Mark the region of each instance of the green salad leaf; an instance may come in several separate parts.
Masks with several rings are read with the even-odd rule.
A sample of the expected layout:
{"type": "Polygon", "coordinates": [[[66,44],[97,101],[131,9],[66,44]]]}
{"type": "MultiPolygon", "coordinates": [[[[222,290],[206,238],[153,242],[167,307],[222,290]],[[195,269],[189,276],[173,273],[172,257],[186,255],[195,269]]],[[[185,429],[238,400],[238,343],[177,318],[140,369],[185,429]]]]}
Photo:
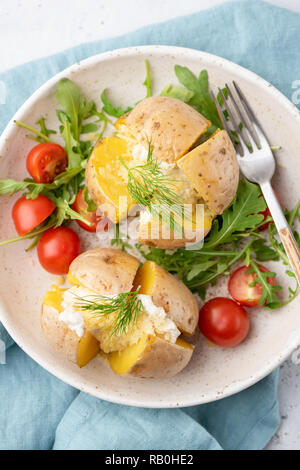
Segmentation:
{"type": "Polygon", "coordinates": [[[255,230],[262,224],[264,217],[260,212],[263,212],[266,208],[266,204],[263,198],[259,197],[261,193],[259,186],[241,178],[238,188],[236,196],[230,207],[223,213],[221,224],[219,218],[215,219],[213,223],[212,229],[205,243],[206,248],[210,249],[229,242],[238,237],[246,231],[248,234],[251,230],[255,230]]]}
{"type": "Polygon", "coordinates": [[[113,117],[119,118],[121,117],[128,112],[132,110],[133,109],[129,107],[126,109],[124,109],[120,106],[116,107],[110,102],[106,96],[106,90],[104,90],[101,95],[101,99],[104,106],[102,108],[104,112],[113,117]]]}
{"type": "Polygon", "coordinates": [[[36,122],[40,127],[41,131],[41,133],[44,135],[48,137],[51,135],[56,135],[57,133],[57,131],[50,129],[47,128],[46,123],[46,119],[43,117],[36,122]]]}
{"type": "Polygon", "coordinates": [[[212,125],[210,131],[210,133],[214,132],[217,128],[222,128],[222,124],[219,117],[214,101],[211,96],[209,92],[208,74],[206,70],[201,71],[198,78],[186,67],[175,65],[175,73],[179,81],[184,87],[193,92],[193,96],[190,100],[188,104],[194,107],[210,121],[212,125]]]}
{"type": "Polygon", "coordinates": [[[274,285],[268,282],[268,278],[275,278],[276,273],[271,271],[266,272],[262,272],[259,268],[258,263],[254,259],[251,254],[251,248],[249,248],[245,258],[247,260],[246,264],[249,268],[247,272],[248,274],[255,273],[256,277],[254,281],[249,284],[250,287],[254,287],[255,285],[260,284],[262,288],[262,294],[259,300],[259,305],[263,306],[267,306],[270,308],[275,305],[278,305],[279,301],[277,293],[282,290],[282,286],[275,284],[274,285]]]}
{"type": "Polygon", "coordinates": [[[62,78],[58,84],[56,96],[58,102],[63,108],[65,113],[68,118],[70,125],[70,129],[75,140],[78,141],[81,133],[81,127],[83,119],[86,114],[86,105],[83,96],[78,87],[75,83],[70,80],[66,78],[62,78]]]}
{"type": "Polygon", "coordinates": [[[146,74],[146,78],[143,84],[145,85],[147,91],[146,96],[147,98],[152,96],[152,82],[150,72],[150,68],[149,61],[147,60],[145,60],[146,74]]]}
{"type": "Polygon", "coordinates": [[[173,86],[169,84],[162,90],[161,95],[162,96],[170,97],[173,98],[178,99],[188,104],[191,100],[193,98],[194,94],[193,92],[181,86],[173,86]]]}

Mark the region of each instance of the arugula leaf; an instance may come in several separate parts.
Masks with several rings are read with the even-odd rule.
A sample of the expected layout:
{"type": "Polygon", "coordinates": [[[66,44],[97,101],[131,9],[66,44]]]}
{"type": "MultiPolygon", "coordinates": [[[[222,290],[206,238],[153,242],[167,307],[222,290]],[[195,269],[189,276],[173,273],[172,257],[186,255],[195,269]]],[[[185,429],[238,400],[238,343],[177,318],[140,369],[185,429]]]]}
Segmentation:
{"type": "Polygon", "coordinates": [[[53,183],[45,185],[45,186],[47,190],[51,189],[55,189],[63,185],[68,184],[70,183],[72,179],[82,172],[83,170],[82,166],[78,166],[71,169],[67,170],[64,172],[59,174],[55,179],[53,183]]]}
{"type": "Polygon", "coordinates": [[[214,248],[219,245],[226,243],[232,240],[232,235],[236,232],[249,232],[258,228],[261,224],[264,217],[258,212],[263,212],[266,208],[266,204],[263,198],[259,197],[261,193],[259,186],[244,179],[239,181],[239,185],[235,199],[229,208],[225,210],[221,217],[222,223],[220,224],[219,220],[215,219],[210,235],[204,245],[207,249],[214,248]]]}
{"type": "Polygon", "coordinates": [[[249,267],[247,274],[256,273],[256,279],[248,285],[249,287],[253,287],[258,284],[260,284],[262,288],[262,294],[259,300],[259,305],[267,307],[279,302],[279,299],[277,293],[282,290],[282,286],[270,284],[268,281],[269,278],[274,278],[277,273],[269,271],[267,272],[263,272],[260,270],[258,265],[251,255],[250,248],[247,256],[245,257],[249,259],[249,263],[246,263],[249,267]]]}
{"type": "Polygon", "coordinates": [[[31,126],[28,125],[22,122],[15,120],[14,123],[20,127],[21,127],[31,132],[34,135],[27,135],[27,137],[40,143],[43,142],[52,142],[52,140],[47,136],[49,135],[44,134],[31,126]]]}
{"type": "Polygon", "coordinates": [[[80,165],[83,160],[89,158],[96,142],[104,132],[108,118],[102,112],[97,110],[96,102],[92,101],[87,102],[77,86],[77,85],[68,79],[64,78],[59,81],[57,92],[57,98],[63,109],[57,111],[58,120],[61,122],[60,131],[65,141],[66,149],[68,155],[69,163],[68,168],[71,169],[80,165]],[[93,140],[81,140],[81,135],[88,134],[95,133],[93,140]],[[92,117],[97,117],[97,121],[84,122],[92,117]],[[101,122],[103,122],[102,131],[97,135],[99,128],[101,122]]]}
{"type": "Polygon", "coordinates": [[[62,78],[58,84],[56,96],[58,103],[64,108],[65,112],[68,117],[70,121],[70,128],[75,140],[78,141],[80,137],[82,120],[84,116],[85,112],[85,101],[83,96],[78,87],[75,83],[70,80],[66,78],[62,78]]]}
{"type": "Polygon", "coordinates": [[[181,86],[176,86],[168,85],[161,91],[161,96],[164,96],[178,99],[188,104],[193,97],[195,93],[181,86]]]}
{"type": "Polygon", "coordinates": [[[76,167],[70,170],[67,170],[56,177],[53,183],[47,184],[43,184],[37,183],[33,180],[28,178],[23,181],[17,181],[12,179],[4,180],[0,180],[0,195],[7,194],[12,195],[20,191],[28,190],[30,198],[35,199],[37,195],[43,192],[57,189],[58,188],[63,185],[69,184],[71,180],[83,171],[82,166],[76,167]]]}
{"type": "Polygon", "coordinates": [[[146,78],[143,84],[145,85],[147,92],[146,96],[147,98],[152,96],[152,83],[151,79],[149,61],[147,60],[145,60],[146,74],[146,78]]]}
{"type": "Polygon", "coordinates": [[[83,198],[87,206],[87,210],[88,212],[92,212],[96,211],[98,207],[95,203],[91,198],[89,194],[88,189],[86,186],[83,191],[83,198]]]}
{"type": "MultiPolygon", "coordinates": [[[[223,99],[220,92],[217,95],[217,99],[221,107],[223,104],[223,99]]],[[[228,92],[227,88],[223,88],[221,89],[223,94],[227,101],[228,97],[228,92]]],[[[227,114],[228,117],[228,112],[225,110],[227,114]]]]}
{"type": "Polygon", "coordinates": [[[215,260],[208,260],[201,263],[199,263],[195,264],[187,274],[186,277],[187,281],[191,281],[194,278],[200,274],[209,270],[209,268],[219,263],[218,259],[213,259],[215,260]]]}
{"type": "Polygon", "coordinates": [[[66,120],[63,128],[62,135],[65,141],[66,149],[66,151],[68,155],[68,169],[71,169],[80,165],[82,160],[82,156],[81,153],[78,153],[78,143],[73,136],[71,132],[71,126],[68,120],[66,120]]]}
{"type": "Polygon", "coordinates": [[[6,194],[10,194],[12,195],[20,191],[22,191],[26,189],[30,184],[30,183],[25,182],[21,182],[11,179],[7,179],[9,180],[1,180],[0,183],[0,195],[6,194]]]}
{"type": "Polygon", "coordinates": [[[259,261],[271,261],[269,260],[277,261],[279,260],[279,256],[277,252],[272,248],[266,244],[268,242],[264,239],[259,239],[254,241],[251,247],[252,252],[255,253],[256,259],[259,261]]]}
{"type": "Polygon", "coordinates": [[[183,85],[194,94],[189,103],[189,104],[193,106],[210,121],[212,125],[212,129],[209,131],[212,132],[217,128],[222,128],[222,124],[219,117],[214,101],[209,93],[208,74],[206,70],[201,71],[198,79],[188,68],[179,65],[175,65],[175,73],[180,83],[183,85]]]}
{"type": "Polygon", "coordinates": [[[62,124],[66,124],[65,123],[68,119],[69,123],[70,121],[65,111],[64,111],[60,109],[55,111],[57,112],[56,113],[57,117],[62,124]]]}
{"type": "Polygon", "coordinates": [[[82,127],[81,133],[83,134],[87,134],[91,133],[96,132],[98,131],[99,127],[96,123],[88,123],[82,127]]]}
{"type": "Polygon", "coordinates": [[[57,132],[55,130],[49,129],[46,127],[46,118],[42,117],[35,123],[40,125],[41,133],[46,136],[48,137],[52,134],[57,134],[57,132]]]}
{"type": "Polygon", "coordinates": [[[101,99],[104,105],[103,107],[103,111],[107,113],[109,115],[117,118],[121,117],[128,112],[132,110],[132,108],[128,107],[127,109],[123,109],[123,108],[119,106],[116,108],[113,106],[111,102],[107,99],[106,94],[106,90],[104,90],[101,95],[101,99]]]}
{"type": "Polygon", "coordinates": [[[15,243],[24,240],[30,239],[34,239],[39,236],[41,235],[47,230],[55,226],[54,220],[51,215],[50,219],[49,217],[49,222],[46,223],[41,226],[34,229],[30,232],[22,236],[15,237],[7,240],[1,241],[0,242],[0,246],[4,246],[8,244],[15,243]]]}
{"type": "Polygon", "coordinates": [[[269,284],[268,278],[275,277],[276,273],[274,272],[261,272],[256,261],[252,256],[253,252],[252,247],[247,252],[245,256],[245,262],[248,267],[249,265],[249,274],[254,272],[257,276],[256,280],[249,284],[250,287],[260,284],[262,287],[262,295],[260,299],[259,304],[265,308],[273,310],[284,306],[291,302],[296,296],[298,292],[299,286],[295,274],[289,270],[286,270],[286,274],[294,279],[296,283],[296,287],[293,289],[289,286],[289,295],[286,300],[282,300],[277,296],[278,292],[282,290],[282,286],[269,284]]]}

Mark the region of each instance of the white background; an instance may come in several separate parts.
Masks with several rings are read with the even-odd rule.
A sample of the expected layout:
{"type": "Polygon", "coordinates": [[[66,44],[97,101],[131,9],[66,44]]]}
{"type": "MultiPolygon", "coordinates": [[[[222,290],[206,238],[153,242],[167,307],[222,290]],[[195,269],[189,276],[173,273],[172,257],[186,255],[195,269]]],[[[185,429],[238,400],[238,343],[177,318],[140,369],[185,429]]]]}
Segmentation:
{"type": "MultiPolygon", "coordinates": [[[[0,71],[7,69],[24,62],[60,51],[80,43],[119,35],[148,24],[159,22],[178,16],[192,13],[224,2],[224,0],[74,0],[0,0],[0,71]]],[[[300,366],[293,365],[291,361],[287,361],[281,369],[279,393],[282,421],[281,428],[267,448],[273,449],[300,449],[300,366]]],[[[300,0],[272,0],[271,3],[296,11],[300,13],[300,0]]]]}
{"type": "MultiPolygon", "coordinates": [[[[178,16],[192,13],[211,6],[223,3],[224,0],[0,0],[0,28],[1,50],[0,71],[35,58],[51,54],[80,43],[119,35],[148,24],[159,22],[178,16]]],[[[274,0],[270,2],[300,12],[300,0],[274,0]]]]}

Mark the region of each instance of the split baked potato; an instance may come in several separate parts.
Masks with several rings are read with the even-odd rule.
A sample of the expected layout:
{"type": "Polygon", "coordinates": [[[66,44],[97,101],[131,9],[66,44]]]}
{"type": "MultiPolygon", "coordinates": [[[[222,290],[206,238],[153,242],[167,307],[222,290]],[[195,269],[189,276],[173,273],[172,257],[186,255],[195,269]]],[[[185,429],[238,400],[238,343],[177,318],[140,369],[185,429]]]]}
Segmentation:
{"type": "Polygon", "coordinates": [[[173,182],[172,189],[177,195],[182,204],[192,204],[192,214],[190,221],[183,224],[181,233],[169,229],[165,237],[164,224],[155,217],[149,220],[140,219],[139,234],[139,241],[148,245],[166,249],[174,249],[185,246],[187,242],[199,241],[210,231],[213,218],[224,211],[232,202],[238,186],[239,170],[234,147],[226,131],[218,131],[208,139],[198,145],[199,139],[203,140],[210,123],[199,113],[190,106],[176,99],[167,97],[151,97],[143,100],[130,112],[115,123],[116,134],[110,137],[104,137],[95,148],[86,168],[86,183],[92,199],[111,220],[116,223],[127,217],[136,202],[128,192],[128,169],[146,163],[149,145],[162,170],[173,182]],[[203,204],[203,214],[199,221],[195,216],[195,209],[199,204],[203,204]]]}
{"type": "Polygon", "coordinates": [[[153,262],[147,261],[141,266],[136,258],[126,253],[111,248],[102,248],[85,252],[75,259],[71,265],[67,280],[72,287],[65,289],[54,286],[44,297],[41,316],[42,329],[46,338],[51,345],[80,367],[85,366],[101,351],[114,372],[121,375],[127,375],[145,378],[155,378],[170,377],[181,371],[189,362],[193,353],[193,345],[187,342],[181,335],[193,335],[198,321],[198,305],[193,295],[184,284],[153,262]],[[82,309],[82,301],[105,302],[104,299],[115,298],[119,294],[137,292],[143,308],[137,321],[129,325],[126,331],[113,333],[113,327],[116,316],[119,312],[113,312],[109,315],[96,315],[94,311],[82,309]]]}

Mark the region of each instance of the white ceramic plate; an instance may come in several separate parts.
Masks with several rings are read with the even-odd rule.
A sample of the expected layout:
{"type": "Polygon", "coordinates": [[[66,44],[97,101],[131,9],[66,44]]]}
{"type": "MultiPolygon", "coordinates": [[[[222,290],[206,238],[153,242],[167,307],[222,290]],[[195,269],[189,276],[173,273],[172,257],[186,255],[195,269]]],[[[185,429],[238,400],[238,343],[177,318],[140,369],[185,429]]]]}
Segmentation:
{"type": "MultiPolygon", "coordinates": [[[[0,249],[0,319],[19,346],[44,368],[72,386],[102,399],[128,405],[147,407],[183,407],[213,401],[243,390],[264,377],[281,363],[300,343],[300,303],[298,298],[285,308],[272,312],[255,310],[251,315],[251,332],[246,341],[237,348],[226,350],[208,345],[202,337],[198,342],[195,353],[188,367],[176,377],[166,380],[125,379],[116,375],[98,359],[93,360],[89,365],[81,370],[65,360],[48,345],[41,334],[39,318],[42,295],[50,286],[52,277],[40,267],[34,251],[27,255],[23,249],[29,244],[21,242],[0,249]]],[[[282,94],[261,78],[237,65],[218,57],[190,49],[161,46],[148,46],[113,51],[93,57],[73,66],[47,82],[23,105],[14,118],[32,124],[42,115],[47,116],[50,127],[57,127],[55,89],[58,81],[63,75],[77,82],[87,97],[99,101],[100,91],[107,87],[114,102],[123,105],[132,105],[144,96],[146,90],[142,84],[145,77],[144,60],[149,59],[154,80],[154,93],[158,94],[167,83],[177,83],[173,69],[175,64],[186,65],[197,74],[204,68],[208,69],[212,89],[233,79],[237,80],[248,97],[261,120],[272,144],[282,146],[282,150],[276,154],[280,163],[275,180],[275,185],[285,206],[292,206],[299,197],[300,151],[300,113],[282,94]]],[[[25,178],[25,157],[32,144],[25,136],[25,132],[10,122],[0,141],[1,166],[0,171],[1,178],[25,178]]],[[[0,240],[12,237],[15,233],[10,214],[12,206],[17,197],[2,197],[0,199],[0,240]]],[[[213,292],[226,295],[225,281],[221,281],[213,292]]],[[[280,282],[284,284],[286,279],[282,272],[278,274],[280,282]]]]}

